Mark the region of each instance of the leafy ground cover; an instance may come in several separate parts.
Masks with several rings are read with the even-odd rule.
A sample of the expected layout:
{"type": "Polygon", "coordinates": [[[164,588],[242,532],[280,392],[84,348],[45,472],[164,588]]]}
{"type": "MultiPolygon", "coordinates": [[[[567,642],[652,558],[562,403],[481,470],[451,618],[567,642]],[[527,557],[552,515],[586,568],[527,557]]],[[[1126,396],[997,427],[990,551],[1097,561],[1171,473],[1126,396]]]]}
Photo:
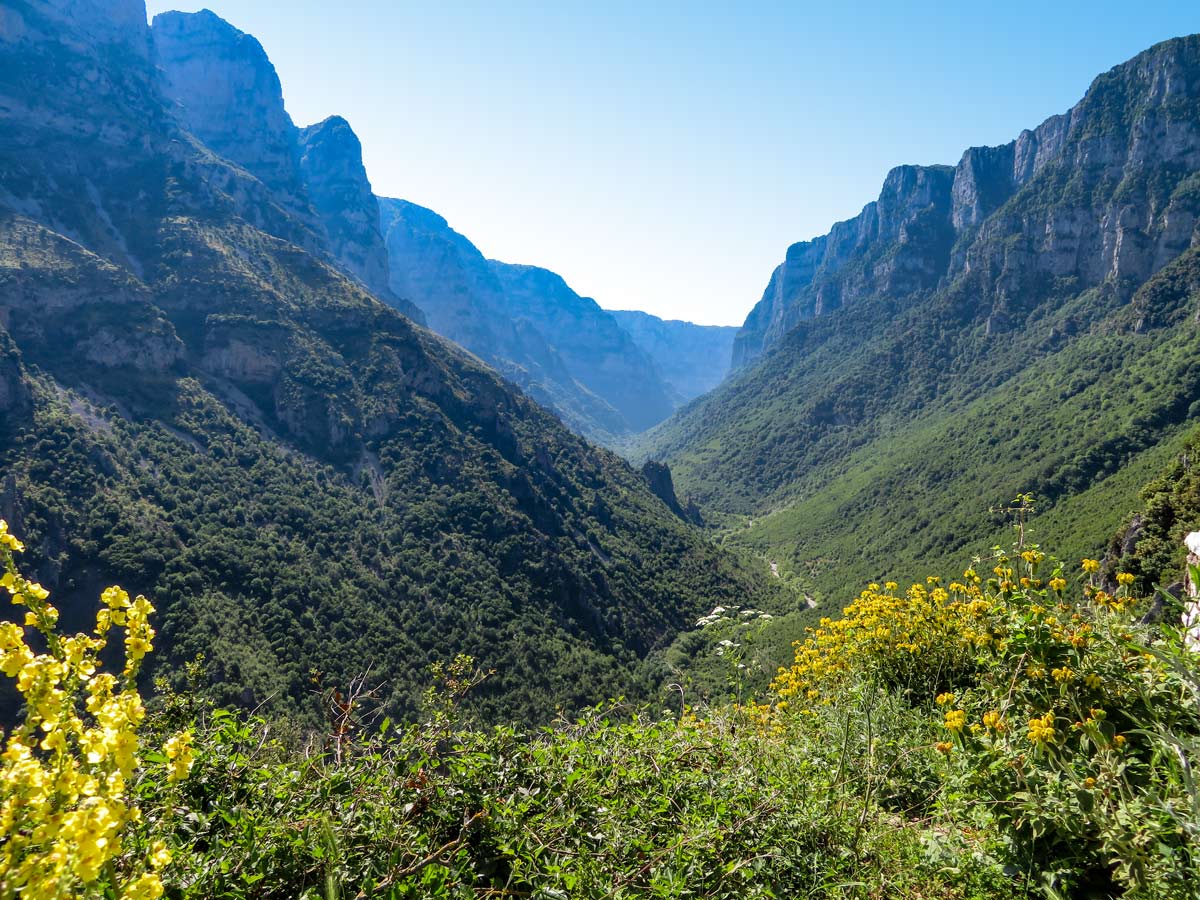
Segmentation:
{"type": "MultiPolygon", "coordinates": [[[[216,707],[198,691],[161,687],[146,717],[125,717],[120,732],[131,736],[123,810],[102,868],[76,868],[42,893],[18,893],[14,874],[44,862],[57,846],[48,837],[71,811],[92,804],[86,791],[68,792],[36,822],[12,815],[19,793],[15,768],[30,757],[83,771],[109,764],[68,729],[62,749],[30,746],[28,719],[8,733],[0,773],[7,845],[0,895],[53,897],[357,898],[378,897],[774,897],[1002,900],[1009,898],[1193,897],[1200,799],[1192,773],[1200,751],[1200,669],[1169,626],[1142,625],[1132,575],[1121,575],[1114,593],[1098,587],[1099,563],[1090,559],[1074,574],[1032,546],[977,562],[946,585],[935,576],[902,592],[895,583],[872,584],[837,617],[814,626],[761,702],[659,709],[607,703],[539,729],[481,726],[461,701],[490,676],[466,656],[435,667],[418,718],[405,725],[382,718],[374,688],[362,680],[346,690],[313,685],[329,725],[321,732],[216,707]]],[[[45,688],[64,692],[64,716],[93,676],[77,670],[45,688]]],[[[28,681],[29,656],[5,657],[4,673],[28,681]]],[[[5,586],[19,599],[30,583],[9,579],[5,586]]],[[[43,621],[42,632],[52,644],[64,639],[43,621]]],[[[190,675],[202,685],[200,661],[190,675]]]]}

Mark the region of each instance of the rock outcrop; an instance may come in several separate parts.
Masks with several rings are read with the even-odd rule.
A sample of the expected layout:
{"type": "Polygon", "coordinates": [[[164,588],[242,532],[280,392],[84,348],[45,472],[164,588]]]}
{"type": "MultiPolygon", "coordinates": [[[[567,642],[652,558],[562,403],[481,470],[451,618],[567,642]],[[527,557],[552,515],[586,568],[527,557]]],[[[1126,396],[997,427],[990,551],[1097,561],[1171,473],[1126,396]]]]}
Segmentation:
{"type": "Polygon", "coordinates": [[[25,425],[32,410],[32,396],[22,370],[19,351],[4,327],[0,324],[0,433],[8,431],[13,425],[25,425]]]}
{"type": "Polygon", "coordinates": [[[690,502],[686,508],[680,503],[676,493],[670,468],[664,463],[648,459],[642,466],[641,473],[653,493],[679,518],[697,525],[704,525],[700,510],[690,502]]]}
{"type": "Polygon", "coordinates": [[[346,120],[337,115],[301,130],[298,135],[300,149],[299,166],[311,201],[328,237],[330,251],[343,268],[358,279],[378,297],[391,299],[388,255],[380,229],[380,209],[363,164],[361,143],[346,120]]]}

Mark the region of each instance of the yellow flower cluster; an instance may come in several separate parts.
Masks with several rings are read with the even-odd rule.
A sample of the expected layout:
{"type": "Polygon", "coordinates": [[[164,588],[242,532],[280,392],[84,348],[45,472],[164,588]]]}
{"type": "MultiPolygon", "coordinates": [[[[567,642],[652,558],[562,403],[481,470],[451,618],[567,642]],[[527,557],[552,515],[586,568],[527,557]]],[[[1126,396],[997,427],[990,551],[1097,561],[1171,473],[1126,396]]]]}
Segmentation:
{"type": "Polygon", "coordinates": [[[1057,738],[1057,733],[1055,727],[1055,716],[1053,712],[1047,712],[1042,716],[1031,719],[1028,724],[1028,738],[1032,743],[1043,746],[1054,743],[1057,738]]]}
{"type": "Polygon", "coordinates": [[[843,611],[841,619],[824,618],[806,640],[796,643],[794,664],[780,669],[772,685],[780,698],[818,699],[824,704],[845,675],[870,667],[887,682],[910,689],[924,689],[930,673],[951,673],[969,668],[977,649],[991,645],[998,637],[988,625],[993,603],[985,597],[979,576],[969,569],[962,580],[940,588],[935,577],[898,594],[895,583],[873,584],[843,611]]]}
{"type": "MultiPolygon", "coordinates": [[[[772,686],[781,702],[791,700],[802,713],[815,704],[833,704],[853,678],[881,678],[887,687],[904,691],[913,704],[932,703],[941,708],[941,725],[949,734],[935,748],[947,754],[953,746],[1020,759],[1029,746],[1079,749],[1090,757],[1124,745],[1098,724],[1104,715],[1101,704],[1114,708],[1137,702],[1138,686],[1153,682],[1154,658],[1120,646],[1129,639],[1132,575],[1118,575],[1119,589],[1115,598],[1086,582],[1077,601],[1066,598],[1067,580],[1057,566],[1046,578],[1038,572],[1047,557],[1032,548],[1010,557],[998,552],[986,582],[971,568],[944,588],[933,578],[898,595],[894,583],[872,584],[846,609],[840,620],[825,619],[795,649],[794,665],[779,672],[772,686]],[[1009,722],[1027,722],[1027,729],[1010,728],[1009,722]],[[1068,730],[1060,722],[1077,722],[1068,730]]],[[[1085,577],[1099,571],[1099,562],[1086,559],[1082,566],[1085,577]]]]}
{"type": "Polygon", "coordinates": [[[188,732],[183,732],[169,738],[164,744],[164,752],[168,759],[170,770],[167,777],[171,782],[185,779],[190,772],[193,762],[192,735],[188,732]]]}
{"type": "MultiPolygon", "coordinates": [[[[24,548],[0,519],[0,586],[7,590],[14,606],[25,607],[24,625],[0,622],[0,671],[15,681],[25,708],[23,719],[8,735],[0,761],[0,896],[29,900],[64,900],[81,896],[80,888],[113,876],[112,861],[122,854],[122,836],[127,826],[140,820],[139,810],[128,803],[127,784],[140,764],[138,729],[146,713],[135,682],[144,656],[152,650],[151,605],[143,596],[132,600],[119,587],[106,589],[93,634],[60,635],[56,630],[58,612],[48,601],[48,591],[19,574],[12,555],[24,548]],[[113,627],[124,628],[126,662],[120,678],[100,670],[100,657],[113,627]],[[25,640],[25,628],[37,629],[48,651],[37,654],[25,640]]],[[[167,847],[156,844],[149,859],[124,868],[127,876],[110,886],[121,900],[155,900],[164,893],[157,870],[169,862],[167,847]]],[[[184,777],[191,764],[190,734],[174,736],[171,778],[184,777]]]]}

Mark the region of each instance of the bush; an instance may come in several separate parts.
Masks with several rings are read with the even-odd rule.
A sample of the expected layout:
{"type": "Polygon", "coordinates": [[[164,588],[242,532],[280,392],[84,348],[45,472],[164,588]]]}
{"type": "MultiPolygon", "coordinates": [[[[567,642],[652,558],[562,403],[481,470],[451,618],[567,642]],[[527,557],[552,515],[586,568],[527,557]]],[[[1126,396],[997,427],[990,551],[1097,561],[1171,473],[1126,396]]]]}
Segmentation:
{"type": "Polygon", "coordinates": [[[1200,871],[1195,858],[1199,806],[1192,776],[1200,730],[1196,658],[1182,649],[1179,630],[1138,624],[1140,602],[1129,593],[1134,577],[1121,573],[1117,594],[1108,594],[1093,583],[1100,564],[1089,559],[1071,590],[1062,567],[1031,546],[1009,557],[997,550],[986,580],[973,568],[943,590],[935,577],[898,595],[895,584],[869,587],[836,622],[827,620],[796,648],[795,663],[776,678],[777,711],[795,705],[797,717],[816,717],[824,707],[862,703],[862,695],[879,688],[900,699],[937,734],[928,749],[941,782],[936,805],[950,832],[983,829],[1001,838],[990,851],[1013,870],[1031,873],[1050,896],[1189,897],[1200,871]]]}

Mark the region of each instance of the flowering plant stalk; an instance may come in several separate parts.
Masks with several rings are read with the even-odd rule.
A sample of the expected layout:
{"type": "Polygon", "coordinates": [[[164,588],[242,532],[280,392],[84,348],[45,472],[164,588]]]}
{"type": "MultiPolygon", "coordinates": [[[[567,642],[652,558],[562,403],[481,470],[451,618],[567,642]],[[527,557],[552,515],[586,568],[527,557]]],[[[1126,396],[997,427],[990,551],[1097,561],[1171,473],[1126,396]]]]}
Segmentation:
{"type": "MultiPolygon", "coordinates": [[[[25,608],[23,623],[0,621],[0,672],[14,680],[25,710],[5,739],[0,762],[0,899],[51,900],[106,895],[128,900],[153,900],[164,894],[160,871],[171,862],[170,850],[158,841],[139,859],[123,858],[122,839],[142,815],[129,801],[127,785],[142,765],[138,732],[146,712],[136,683],[144,658],[153,648],[154,631],[148,620],[154,609],[145,597],[132,598],[118,586],[105,589],[92,634],[61,635],[57,630],[58,610],[48,602],[49,591],[19,573],[13,556],[25,548],[0,519],[0,587],[6,589],[14,606],[25,608]],[[125,664],[118,675],[102,671],[100,656],[115,628],[124,631],[125,664]],[[45,645],[45,653],[36,653],[26,637],[45,645]]],[[[186,777],[192,765],[191,732],[170,736],[163,749],[168,761],[166,779],[173,782],[186,777]]]]}

